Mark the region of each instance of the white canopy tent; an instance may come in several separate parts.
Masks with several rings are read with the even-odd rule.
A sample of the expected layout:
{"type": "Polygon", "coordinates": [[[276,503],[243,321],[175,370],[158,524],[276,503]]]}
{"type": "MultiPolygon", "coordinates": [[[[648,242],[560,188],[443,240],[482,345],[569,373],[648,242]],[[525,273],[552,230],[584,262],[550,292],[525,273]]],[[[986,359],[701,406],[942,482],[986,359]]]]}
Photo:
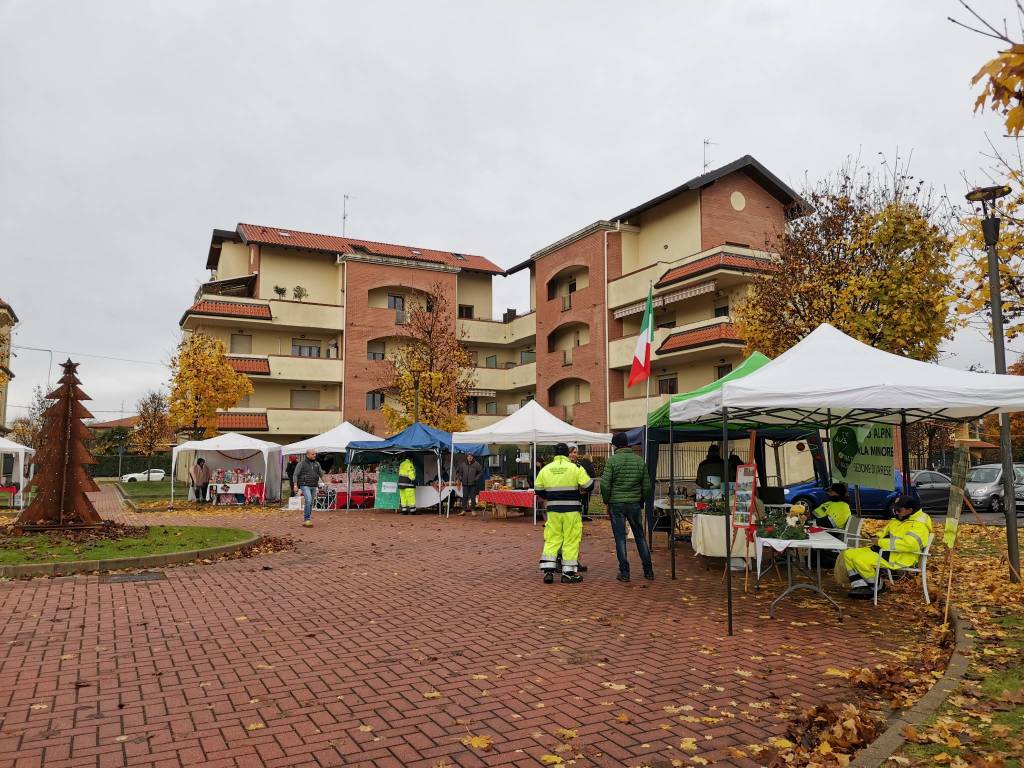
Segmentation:
{"type": "MultiPolygon", "coordinates": [[[[385,439],[366,432],[346,421],[322,434],[300,441],[283,446],[281,450],[283,457],[304,453],[311,449],[319,453],[345,453],[350,443],[355,442],[379,442],[385,439]]],[[[346,462],[346,508],[351,508],[352,487],[351,470],[351,465],[346,462]]]]}
{"type": "Polygon", "coordinates": [[[1024,377],[970,372],[887,353],[857,341],[828,324],[823,324],[792,348],[754,372],[703,395],[671,404],[670,417],[673,422],[698,423],[719,422],[726,411],[730,421],[764,425],[787,424],[897,423],[925,420],[966,421],[994,413],[1024,411],[1024,377]]]}
{"type": "MultiPolygon", "coordinates": [[[[469,443],[530,444],[533,472],[536,481],[536,445],[551,445],[562,443],[607,444],[611,442],[611,434],[592,432],[575,427],[557,418],[535,400],[531,400],[512,414],[491,425],[476,430],[452,433],[452,443],[469,443]]],[[[536,495],[534,497],[534,524],[537,520],[536,495]]],[[[452,456],[451,478],[454,460],[454,450],[452,456]]]]}
{"type": "MultiPolygon", "coordinates": [[[[193,452],[197,458],[203,457],[211,469],[222,468],[228,469],[257,455],[261,455],[264,463],[264,487],[263,500],[280,500],[281,472],[281,446],[275,443],[260,440],[237,433],[227,433],[209,439],[189,441],[174,447],[172,453],[171,475],[173,479],[177,456],[183,452],[193,452]]],[[[173,481],[172,483],[171,501],[173,505],[173,481]]]]}
{"type": "Polygon", "coordinates": [[[349,443],[359,441],[382,441],[383,439],[362,430],[346,421],[324,433],[307,439],[280,447],[283,456],[302,454],[311,449],[321,453],[343,453],[347,450],[349,443]]]}
{"type": "Polygon", "coordinates": [[[25,492],[29,475],[26,471],[26,463],[35,452],[35,450],[2,437],[0,437],[0,457],[8,453],[15,457],[16,477],[19,490],[17,496],[19,500],[19,507],[24,509],[25,492]]]}
{"type": "MultiPolygon", "coordinates": [[[[962,422],[992,414],[1024,411],[1024,377],[970,372],[890,354],[862,343],[824,323],[786,352],[745,377],[726,382],[719,388],[702,395],[670,404],[670,420],[674,423],[713,423],[722,425],[723,454],[728,454],[728,427],[795,424],[824,429],[843,424],[907,424],[924,420],[962,422]]],[[[731,518],[727,482],[724,487],[726,552],[731,556],[731,518]]],[[[728,631],[732,635],[731,569],[727,569],[728,631]]],[[[904,466],[907,462],[906,440],[902,440],[904,466]]],[[[910,472],[903,473],[906,490],[910,472]]]]}

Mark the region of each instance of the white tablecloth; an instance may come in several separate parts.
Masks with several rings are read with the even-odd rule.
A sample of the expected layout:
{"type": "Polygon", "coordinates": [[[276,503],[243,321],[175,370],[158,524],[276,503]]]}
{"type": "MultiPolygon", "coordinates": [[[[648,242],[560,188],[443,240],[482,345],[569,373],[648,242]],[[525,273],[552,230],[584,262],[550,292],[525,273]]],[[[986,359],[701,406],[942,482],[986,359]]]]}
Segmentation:
{"type": "Polygon", "coordinates": [[[453,495],[462,498],[462,490],[453,486],[444,486],[440,492],[435,488],[431,486],[416,486],[415,491],[416,508],[421,509],[433,506],[437,506],[439,502],[447,499],[449,495],[453,495]]]}
{"type": "Polygon", "coordinates": [[[227,484],[225,483],[215,484],[211,482],[208,486],[207,492],[208,494],[208,500],[216,504],[219,500],[218,498],[220,494],[234,494],[244,496],[246,487],[253,483],[233,483],[227,484]]]}
{"type": "Polygon", "coordinates": [[[804,540],[794,540],[756,537],[756,550],[757,572],[761,572],[762,551],[764,546],[769,546],[776,551],[781,553],[788,549],[822,550],[841,551],[847,548],[843,541],[824,531],[809,533],[809,538],[804,540]]]}
{"type": "MultiPolygon", "coordinates": [[[[696,554],[712,557],[727,557],[726,528],[726,516],[694,514],[693,519],[693,525],[691,543],[696,554]]],[[[742,549],[739,553],[733,552],[734,556],[742,557],[742,549]]],[[[728,537],[732,537],[731,530],[728,537]]],[[[741,544],[741,539],[736,542],[741,544]]]]}

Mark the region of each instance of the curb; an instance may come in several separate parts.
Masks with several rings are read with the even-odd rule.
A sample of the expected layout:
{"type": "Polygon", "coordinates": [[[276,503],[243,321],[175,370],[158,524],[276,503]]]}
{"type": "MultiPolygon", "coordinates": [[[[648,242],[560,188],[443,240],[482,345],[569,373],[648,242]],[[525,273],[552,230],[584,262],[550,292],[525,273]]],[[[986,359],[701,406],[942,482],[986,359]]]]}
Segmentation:
{"type": "Polygon", "coordinates": [[[135,558],[124,558],[103,560],[29,564],[0,566],[0,578],[18,578],[44,576],[59,576],[129,569],[157,568],[231,553],[258,543],[262,538],[261,534],[250,533],[249,537],[239,542],[209,548],[144,556],[135,558]]]}
{"type": "Polygon", "coordinates": [[[128,506],[134,513],[140,513],[138,506],[126,495],[119,482],[115,482],[113,485],[115,490],[123,504],[128,506]]]}
{"type": "Polygon", "coordinates": [[[901,733],[906,725],[919,726],[936,711],[959,684],[968,666],[966,655],[973,647],[973,639],[967,634],[956,610],[951,608],[950,620],[955,633],[955,646],[945,673],[913,707],[889,718],[887,728],[884,733],[858,754],[850,764],[850,768],[875,768],[881,765],[898,749],[907,741],[901,733]]]}

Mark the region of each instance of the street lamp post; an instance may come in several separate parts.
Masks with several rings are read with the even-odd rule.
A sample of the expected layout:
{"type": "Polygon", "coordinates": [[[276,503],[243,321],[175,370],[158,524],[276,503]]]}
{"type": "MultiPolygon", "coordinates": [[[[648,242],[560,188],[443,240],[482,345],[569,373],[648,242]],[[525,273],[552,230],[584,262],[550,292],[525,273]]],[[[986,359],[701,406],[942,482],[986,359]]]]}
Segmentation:
{"type": "MultiPolygon", "coordinates": [[[[975,189],[967,194],[967,200],[973,203],[981,203],[983,212],[982,227],[987,252],[993,346],[996,374],[1006,374],[1006,370],[999,263],[996,249],[999,238],[1000,220],[996,214],[995,201],[1009,194],[1011,190],[1009,186],[1001,185],[975,189]]],[[[1009,414],[1003,413],[999,415],[1003,494],[1003,502],[1007,539],[1007,551],[1010,568],[1010,581],[1019,582],[1020,563],[1016,513],[1015,482],[1010,431],[1009,414]]]]}

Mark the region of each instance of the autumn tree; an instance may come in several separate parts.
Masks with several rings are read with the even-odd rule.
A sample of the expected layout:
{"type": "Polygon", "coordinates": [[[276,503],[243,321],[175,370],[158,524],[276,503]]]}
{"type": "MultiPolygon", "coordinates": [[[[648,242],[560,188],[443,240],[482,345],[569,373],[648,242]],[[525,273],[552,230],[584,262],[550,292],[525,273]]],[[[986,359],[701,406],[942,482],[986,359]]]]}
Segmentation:
{"type": "Polygon", "coordinates": [[[37,386],[33,388],[33,395],[26,414],[15,419],[10,424],[10,433],[8,437],[15,442],[31,448],[38,448],[40,444],[40,437],[43,425],[43,414],[49,404],[41,387],[37,386]]]}
{"type": "Polygon", "coordinates": [[[131,432],[127,427],[119,426],[97,432],[90,444],[90,448],[94,456],[99,456],[117,454],[121,448],[130,444],[129,440],[131,432]]]}
{"type": "Polygon", "coordinates": [[[170,432],[167,399],[163,392],[150,390],[137,404],[138,421],[129,436],[129,443],[134,451],[148,458],[147,473],[147,481],[150,477],[153,456],[168,445],[170,432]]]}
{"type": "Polygon", "coordinates": [[[223,341],[196,331],[185,336],[180,343],[171,363],[172,375],[168,416],[170,425],[173,429],[186,432],[194,439],[213,436],[217,431],[217,412],[234,406],[254,390],[248,378],[231,367],[226,358],[226,347],[223,341]]]}
{"type": "Polygon", "coordinates": [[[734,313],[737,329],[749,348],[776,357],[823,323],[830,323],[856,339],[886,351],[919,359],[935,359],[940,342],[951,333],[951,237],[931,193],[922,182],[908,175],[897,159],[896,167],[880,177],[848,163],[840,172],[807,188],[802,194],[811,211],[768,240],[766,249],[778,254],[771,268],[753,278],[750,292],[734,313]]]}
{"type": "Polygon", "coordinates": [[[404,327],[405,336],[394,355],[385,361],[378,388],[393,399],[381,408],[389,430],[396,433],[413,423],[417,413],[420,422],[445,431],[460,431],[467,427],[461,410],[474,383],[472,357],[462,343],[443,286],[438,283],[412,297],[407,304],[408,322],[404,327]]]}
{"type": "MultiPolygon", "coordinates": [[[[999,201],[998,214],[1001,220],[998,248],[1001,295],[1006,337],[1012,339],[1024,333],[1024,158],[1019,149],[1012,155],[1001,152],[991,144],[991,153],[984,155],[993,162],[987,174],[991,177],[986,183],[993,181],[1010,187],[1011,193],[999,201]]],[[[956,239],[959,273],[956,308],[963,322],[986,334],[991,334],[991,309],[988,279],[988,263],[980,212],[970,210],[961,218],[961,227],[956,239]]]]}
{"type": "MultiPolygon", "coordinates": [[[[1007,133],[1013,136],[1019,136],[1024,125],[1024,43],[1013,39],[1010,35],[1007,23],[1003,18],[1001,29],[988,21],[971,8],[967,3],[961,0],[961,4],[972,17],[968,23],[949,18],[954,23],[972,31],[995,40],[1003,46],[992,59],[986,62],[971,80],[972,86],[982,82],[982,90],[975,102],[975,111],[987,109],[1002,115],[1007,133]]],[[[1024,39],[1024,4],[1017,0],[1016,5],[1018,20],[1019,36],[1024,39]]]]}

